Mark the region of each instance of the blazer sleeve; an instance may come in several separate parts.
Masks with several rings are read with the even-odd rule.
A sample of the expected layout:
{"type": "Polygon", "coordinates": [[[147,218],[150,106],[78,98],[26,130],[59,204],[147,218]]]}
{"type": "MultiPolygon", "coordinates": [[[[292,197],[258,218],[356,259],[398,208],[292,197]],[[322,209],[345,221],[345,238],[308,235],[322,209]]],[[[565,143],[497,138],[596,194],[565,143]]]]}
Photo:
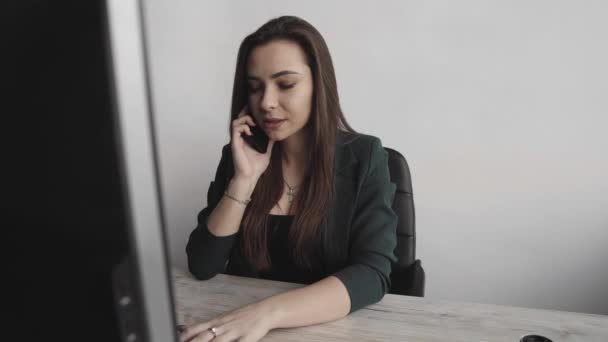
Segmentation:
{"type": "Polygon", "coordinates": [[[397,186],[390,181],[388,165],[388,154],[384,149],[379,138],[374,137],[370,148],[369,167],[360,190],[351,227],[349,253],[349,265],[333,274],[343,282],[350,296],[351,304],[350,313],[366,306],[380,301],[390,288],[391,284],[390,278],[391,262],[396,262],[397,258],[393,253],[397,243],[396,233],[397,216],[392,209],[392,204],[397,186]]]}
{"type": "Polygon", "coordinates": [[[210,184],[207,195],[207,206],[199,212],[197,219],[198,223],[195,229],[191,232],[186,247],[186,251],[189,271],[198,279],[203,280],[209,279],[225,270],[226,264],[235,241],[237,233],[227,236],[216,236],[209,232],[207,222],[209,215],[215,208],[221,199],[233,172],[233,168],[232,159],[230,151],[230,145],[225,145],[222,151],[222,156],[216,171],[215,179],[210,184]]]}

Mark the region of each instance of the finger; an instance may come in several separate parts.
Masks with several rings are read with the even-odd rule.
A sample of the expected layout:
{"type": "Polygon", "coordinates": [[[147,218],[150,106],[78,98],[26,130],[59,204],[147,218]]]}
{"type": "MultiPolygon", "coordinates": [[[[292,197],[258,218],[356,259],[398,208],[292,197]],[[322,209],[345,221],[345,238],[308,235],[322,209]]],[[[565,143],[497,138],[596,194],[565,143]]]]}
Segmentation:
{"type": "Polygon", "coordinates": [[[248,135],[252,136],[251,135],[253,134],[250,127],[251,126],[245,125],[243,126],[245,131],[247,131],[248,135]]]}
{"type": "Polygon", "coordinates": [[[213,339],[213,342],[225,342],[236,341],[240,341],[241,334],[238,333],[232,330],[226,332],[222,334],[218,334],[217,337],[213,339]]]}
{"type": "Polygon", "coordinates": [[[181,335],[180,336],[180,342],[205,342],[210,341],[214,338],[213,334],[210,331],[206,330],[202,332],[188,337],[181,335]]]}
{"type": "Polygon", "coordinates": [[[249,105],[245,105],[241,110],[238,115],[238,117],[245,116],[243,115],[248,115],[250,112],[248,106],[249,105]]]}
{"type": "Polygon", "coordinates": [[[233,129],[233,134],[236,138],[236,136],[240,136],[244,133],[245,133],[251,136],[252,134],[251,129],[248,125],[244,124],[238,126],[233,129]]]}
{"type": "MultiPolygon", "coordinates": [[[[217,320],[213,320],[211,321],[205,322],[186,327],[180,335],[180,340],[181,342],[185,342],[189,341],[194,337],[204,332],[211,327],[215,325],[212,324],[217,324],[217,320]]],[[[208,333],[212,335],[210,331],[208,333]]]]}
{"type": "MultiPolygon", "coordinates": [[[[236,341],[238,336],[235,331],[231,331],[231,329],[222,324],[221,320],[216,323],[215,328],[215,335],[209,328],[200,334],[206,338],[209,338],[209,340],[213,340],[213,342],[222,341],[236,341]]],[[[204,341],[209,341],[206,339],[204,339],[204,341]]]]}
{"type": "Polygon", "coordinates": [[[246,122],[246,117],[240,117],[232,121],[232,126],[234,127],[242,124],[246,122]]]}
{"type": "Polygon", "coordinates": [[[191,339],[186,342],[208,342],[214,340],[214,337],[212,333],[208,331],[205,331],[195,336],[191,339]]]}
{"type": "Polygon", "coordinates": [[[252,126],[256,126],[255,122],[251,116],[247,115],[246,115],[233,120],[232,125],[233,127],[241,124],[246,123],[252,126]]]}

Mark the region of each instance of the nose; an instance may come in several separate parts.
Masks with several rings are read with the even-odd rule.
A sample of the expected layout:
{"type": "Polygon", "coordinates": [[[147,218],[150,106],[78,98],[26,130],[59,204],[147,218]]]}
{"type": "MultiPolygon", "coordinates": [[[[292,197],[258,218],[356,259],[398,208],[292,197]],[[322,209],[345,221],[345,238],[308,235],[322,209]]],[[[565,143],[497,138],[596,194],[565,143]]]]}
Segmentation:
{"type": "Polygon", "coordinates": [[[270,112],[271,111],[277,107],[278,98],[276,92],[270,87],[266,87],[262,96],[260,105],[262,109],[266,112],[270,112]]]}

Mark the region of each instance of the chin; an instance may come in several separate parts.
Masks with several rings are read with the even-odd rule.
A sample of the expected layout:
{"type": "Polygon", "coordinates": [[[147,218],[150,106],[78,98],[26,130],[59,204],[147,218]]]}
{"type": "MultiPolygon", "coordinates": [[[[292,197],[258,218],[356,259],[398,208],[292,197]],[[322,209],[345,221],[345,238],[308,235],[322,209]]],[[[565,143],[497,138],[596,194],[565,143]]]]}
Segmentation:
{"type": "Polygon", "coordinates": [[[282,132],[271,132],[269,135],[267,132],[268,137],[273,140],[278,141],[282,141],[290,136],[282,132]]]}
{"type": "Polygon", "coordinates": [[[281,134],[272,134],[268,137],[276,142],[282,141],[286,139],[288,137],[281,134]]]}

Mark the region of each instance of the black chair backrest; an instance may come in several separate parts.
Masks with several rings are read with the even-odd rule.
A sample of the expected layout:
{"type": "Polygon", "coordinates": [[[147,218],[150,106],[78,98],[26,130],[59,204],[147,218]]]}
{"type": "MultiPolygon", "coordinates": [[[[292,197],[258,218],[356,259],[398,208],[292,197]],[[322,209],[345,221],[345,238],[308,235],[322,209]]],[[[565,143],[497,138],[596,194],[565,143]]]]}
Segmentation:
{"type": "Polygon", "coordinates": [[[392,282],[390,293],[419,296],[424,296],[424,288],[425,276],[419,260],[416,259],[416,243],[415,214],[413,198],[412,184],[410,171],[406,159],[398,152],[390,148],[385,148],[388,154],[388,163],[391,181],[396,184],[396,191],[392,207],[398,217],[397,232],[397,245],[395,249],[395,254],[398,260],[392,266],[391,278],[392,282]]]}
{"type": "Polygon", "coordinates": [[[397,264],[393,266],[393,270],[402,270],[406,269],[414,263],[416,242],[415,237],[415,217],[412,188],[410,171],[405,158],[398,152],[389,148],[384,148],[388,153],[388,162],[391,181],[396,184],[396,192],[392,207],[398,217],[397,234],[397,245],[395,252],[398,259],[397,264]]]}

